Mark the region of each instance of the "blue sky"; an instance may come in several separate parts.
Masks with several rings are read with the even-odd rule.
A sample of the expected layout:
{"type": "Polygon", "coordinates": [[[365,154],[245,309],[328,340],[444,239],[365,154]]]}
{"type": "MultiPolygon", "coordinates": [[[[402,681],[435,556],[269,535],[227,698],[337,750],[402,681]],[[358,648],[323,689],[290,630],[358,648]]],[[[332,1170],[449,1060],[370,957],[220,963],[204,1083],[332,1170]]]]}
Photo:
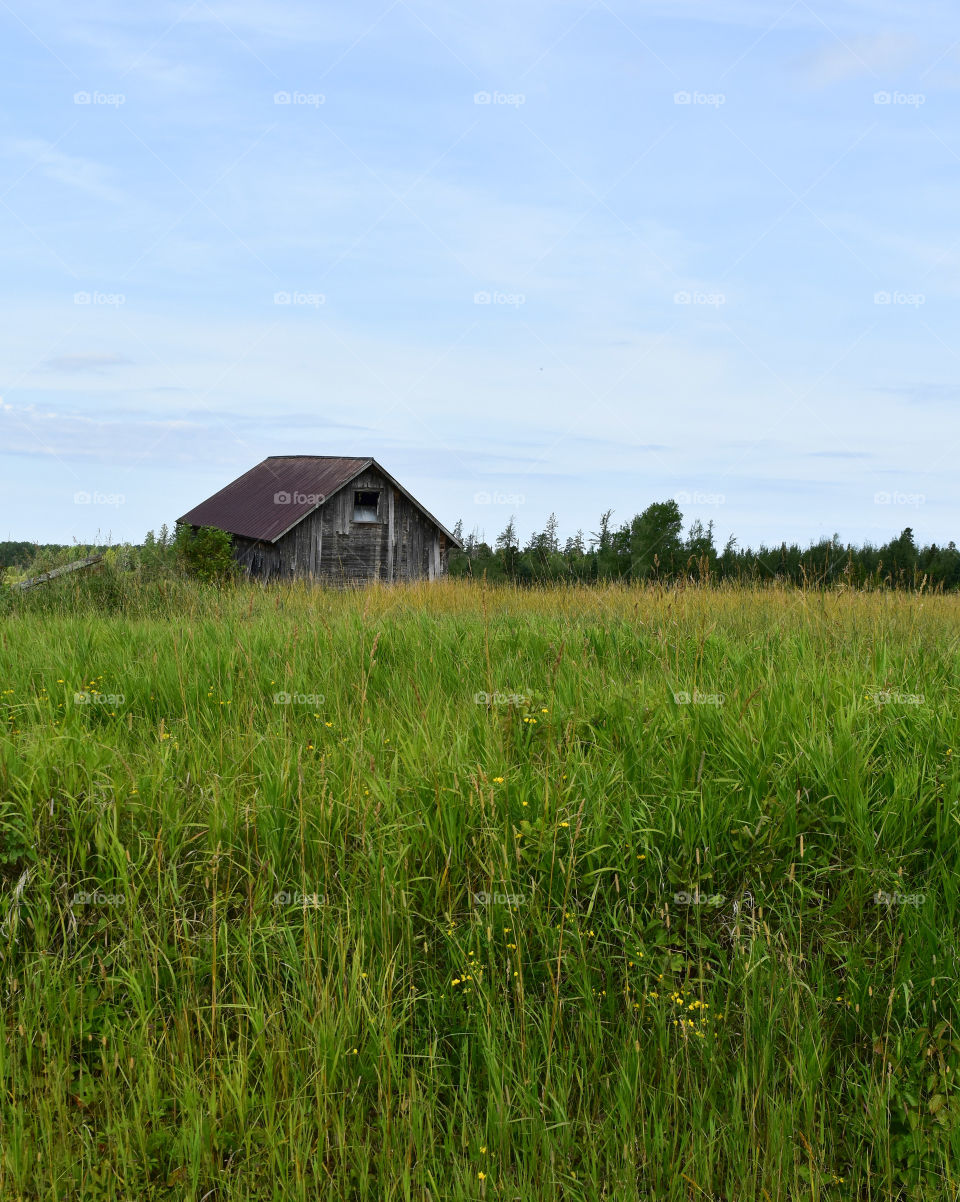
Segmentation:
{"type": "Polygon", "coordinates": [[[244,0],[133,4],[0,0],[0,248],[5,286],[0,341],[1,538],[140,540],[270,453],[373,454],[443,521],[496,536],[513,512],[524,537],[556,510],[563,534],[595,530],[606,507],[618,522],[665,497],[744,544],[822,537],[883,541],[909,524],[923,542],[959,537],[960,356],[960,9],[933,0],[678,0],[290,3],[244,0]]]}

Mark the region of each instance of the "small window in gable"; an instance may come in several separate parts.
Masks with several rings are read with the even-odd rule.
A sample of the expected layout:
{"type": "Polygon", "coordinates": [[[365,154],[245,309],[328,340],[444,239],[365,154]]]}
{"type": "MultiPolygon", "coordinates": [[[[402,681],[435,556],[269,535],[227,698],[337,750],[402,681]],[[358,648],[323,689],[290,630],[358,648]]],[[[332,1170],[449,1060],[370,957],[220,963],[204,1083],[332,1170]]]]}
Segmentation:
{"type": "Polygon", "coordinates": [[[378,521],[379,491],[375,490],[355,490],[354,497],[354,507],[353,522],[374,522],[378,521]]]}

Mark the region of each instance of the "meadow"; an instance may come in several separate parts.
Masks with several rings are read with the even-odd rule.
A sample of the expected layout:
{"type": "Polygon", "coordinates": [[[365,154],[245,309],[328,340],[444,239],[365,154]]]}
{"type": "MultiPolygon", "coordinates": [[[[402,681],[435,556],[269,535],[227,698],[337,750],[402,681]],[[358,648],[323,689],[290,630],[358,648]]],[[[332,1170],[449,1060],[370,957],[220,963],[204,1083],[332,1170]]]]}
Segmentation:
{"type": "Polygon", "coordinates": [[[209,1200],[633,1200],[957,1199],[960,1190],[960,1036],[957,1029],[960,597],[879,591],[604,586],[521,590],[460,580],[341,593],[302,585],[215,588],[177,580],[134,585],[110,575],[54,582],[0,605],[0,1199],[209,1200]]]}

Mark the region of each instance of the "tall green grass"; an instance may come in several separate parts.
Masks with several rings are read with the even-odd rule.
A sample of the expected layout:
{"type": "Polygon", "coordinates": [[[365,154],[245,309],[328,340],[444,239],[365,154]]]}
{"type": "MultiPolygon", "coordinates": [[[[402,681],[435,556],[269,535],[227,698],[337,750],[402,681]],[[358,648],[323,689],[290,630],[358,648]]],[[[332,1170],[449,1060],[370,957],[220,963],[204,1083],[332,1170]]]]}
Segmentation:
{"type": "Polygon", "coordinates": [[[960,1049],[957,1024],[959,598],[882,594],[610,588],[518,592],[461,582],[339,593],[299,586],[208,590],[180,582],[136,587],[110,577],[58,583],[9,603],[0,629],[0,1199],[519,1199],[956,1199],[960,1186],[960,1049]]]}

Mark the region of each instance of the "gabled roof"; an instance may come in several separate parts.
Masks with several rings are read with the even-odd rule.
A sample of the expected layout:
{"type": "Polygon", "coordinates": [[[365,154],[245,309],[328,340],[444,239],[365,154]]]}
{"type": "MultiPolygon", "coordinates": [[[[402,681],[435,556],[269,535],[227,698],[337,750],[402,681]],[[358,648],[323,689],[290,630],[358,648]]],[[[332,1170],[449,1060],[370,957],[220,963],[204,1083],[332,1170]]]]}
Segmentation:
{"type": "Polygon", "coordinates": [[[375,467],[457,546],[463,545],[371,457],[305,456],[270,456],[181,517],[177,522],[195,526],[212,526],[243,537],[273,543],[369,467],[375,467]]]}

